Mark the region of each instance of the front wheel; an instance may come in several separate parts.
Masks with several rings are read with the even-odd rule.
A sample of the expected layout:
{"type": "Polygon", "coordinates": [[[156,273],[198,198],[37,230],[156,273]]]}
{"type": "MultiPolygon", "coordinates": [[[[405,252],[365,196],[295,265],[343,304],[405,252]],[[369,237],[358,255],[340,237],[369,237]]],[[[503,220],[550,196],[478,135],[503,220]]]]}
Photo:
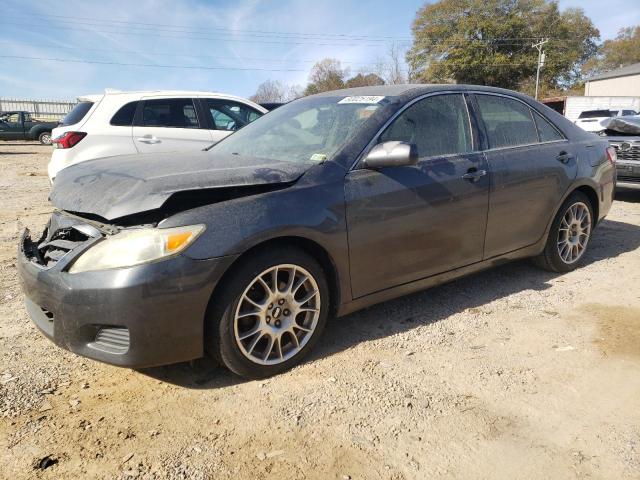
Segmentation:
{"type": "Polygon", "coordinates": [[[38,138],[39,142],[43,145],[51,145],[52,143],[51,132],[42,132],[39,136],[38,138]]]}
{"type": "Polygon", "coordinates": [[[301,361],[317,342],[326,323],[329,306],[329,292],[323,268],[312,256],[296,249],[263,251],[246,259],[234,271],[213,300],[213,307],[208,319],[209,331],[207,337],[208,348],[228,369],[241,376],[249,378],[263,378],[285,371],[301,361]]]}
{"type": "Polygon", "coordinates": [[[575,269],[581,262],[587,249],[594,225],[593,208],[588,197],[580,192],[574,192],[565,201],[558,212],[551,227],[544,251],[539,256],[534,258],[534,263],[544,269],[556,272],[567,272],[575,269]]]}

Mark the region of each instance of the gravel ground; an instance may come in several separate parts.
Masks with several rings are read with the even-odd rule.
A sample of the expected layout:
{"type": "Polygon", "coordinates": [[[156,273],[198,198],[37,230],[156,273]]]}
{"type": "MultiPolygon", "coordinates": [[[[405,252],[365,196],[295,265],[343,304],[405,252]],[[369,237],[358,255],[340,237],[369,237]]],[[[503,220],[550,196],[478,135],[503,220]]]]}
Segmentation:
{"type": "Polygon", "coordinates": [[[31,324],[24,309],[15,266],[15,251],[19,234],[26,224],[39,232],[50,214],[46,168],[51,148],[28,143],[0,143],[0,274],[0,478],[109,478],[180,479],[237,478],[318,479],[531,478],[640,478],[640,192],[620,194],[609,216],[595,232],[585,266],[570,274],[555,275],[537,270],[527,262],[517,262],[331,321],[324,337],[309,360],[292,371],[269,380],[246,382],[205,361],[140,371],[107,366],[64,352],[42,337],[31,324]]]}

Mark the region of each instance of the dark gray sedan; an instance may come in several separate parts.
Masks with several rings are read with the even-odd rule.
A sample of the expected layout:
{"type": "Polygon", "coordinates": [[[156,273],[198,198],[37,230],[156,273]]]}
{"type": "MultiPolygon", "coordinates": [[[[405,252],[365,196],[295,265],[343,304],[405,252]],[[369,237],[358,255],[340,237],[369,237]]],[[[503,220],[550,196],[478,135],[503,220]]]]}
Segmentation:
{"type": "Polygon", "coordinates": [[[137,368],[189,360],[210,352],[232,371],[246,377],[263,377],[286,370],[301,360],[316,344],[329,316],[338,316],[514,259],[532,256],[541,267],[557,272],[571,271],[582,261],[594,228],[610,209],[615,185],[615,152],[605,140],[583,131],[550,109],[525,96],[507,90],[463,85],[409,85],[362,88],[329,92],[294,101],[261,118],[205,152],[107,158],[78,164],[59,173],[50,196],[56,210],[43,234],[33,237],[27,230],[21,240],[18,265],[28,310],[38,328],[59,346],[100,361],[137,368]]]}

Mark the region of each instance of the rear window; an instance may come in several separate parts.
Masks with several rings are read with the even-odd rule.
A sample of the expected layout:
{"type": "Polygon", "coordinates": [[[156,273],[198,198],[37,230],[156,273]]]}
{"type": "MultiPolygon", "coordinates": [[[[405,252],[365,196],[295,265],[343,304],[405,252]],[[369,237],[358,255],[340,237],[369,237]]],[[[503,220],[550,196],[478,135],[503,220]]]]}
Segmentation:
{"type": "Polygon", "coordinates": [[[615,113],[609,110],[592,110],[590,111],[584,111],[580,114],[578,118],[581,119],[595,118],[604,117],[611,117],[615,116],[615,113]]]}
{"type": "Polygon", "coordinates": [[[112,118],[110,124],[114,126],[132,126],[134,118],[135,113],[139,102],[135,101],[126,104],[120,108],[112,118]]]}
{"type": "Polygon", "coordinates": [[[534,117],[536,125],[537,126],[540,139],[541,142],[546,142],[564,140],[564,138],[550,122],[539,114],[534,111],[534,117]]]}
{"type": "Polygon", "coordinates": [[[505,97],[489,95],[477,95],[477,100],[480,111],[480,115],[486,127],[490,148],[503,148],[538,143],[538,134],[529,107],[519,101],[505,97]]]}
{"type": "Polygon", "coordinates": [[[93,102],[87,101],[82,101],[77,104],[63,119],[61,123],[62,126],[74,125],[82,121],[93,105],[93,102]]]}

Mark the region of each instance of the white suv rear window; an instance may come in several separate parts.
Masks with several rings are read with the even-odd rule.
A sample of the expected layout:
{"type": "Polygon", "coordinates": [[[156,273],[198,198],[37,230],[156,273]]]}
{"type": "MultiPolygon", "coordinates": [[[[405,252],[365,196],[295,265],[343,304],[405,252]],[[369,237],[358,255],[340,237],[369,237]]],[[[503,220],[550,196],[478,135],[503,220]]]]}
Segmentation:
{"type": "Polygon", "coordinates": [[[87,101],[81,101],[62,119],[61,126],[74,125],[82,121],[93,105],[93,102],[87,101]]]}

